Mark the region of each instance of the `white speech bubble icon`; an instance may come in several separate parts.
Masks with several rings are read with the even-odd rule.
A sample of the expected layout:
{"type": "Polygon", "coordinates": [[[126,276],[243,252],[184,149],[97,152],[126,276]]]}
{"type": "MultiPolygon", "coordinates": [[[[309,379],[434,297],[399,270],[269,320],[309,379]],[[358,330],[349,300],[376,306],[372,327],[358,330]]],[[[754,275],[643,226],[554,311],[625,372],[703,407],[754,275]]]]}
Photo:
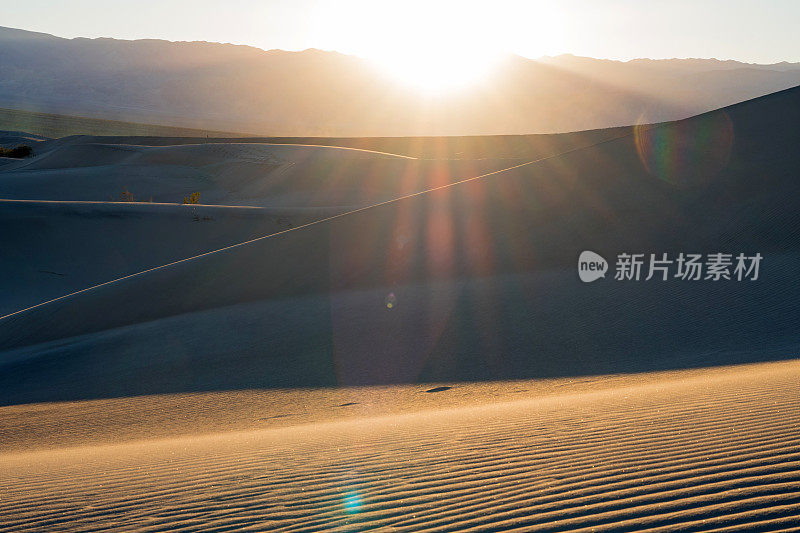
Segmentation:
{"type": "Polygon", "coordinates": [[[588,283],[604,277],[608,269],[608,263],[603,257],[596,253],[591,251],[583,251],[580,255],[578,261],[578,271],[581,281],[588,283]]]}

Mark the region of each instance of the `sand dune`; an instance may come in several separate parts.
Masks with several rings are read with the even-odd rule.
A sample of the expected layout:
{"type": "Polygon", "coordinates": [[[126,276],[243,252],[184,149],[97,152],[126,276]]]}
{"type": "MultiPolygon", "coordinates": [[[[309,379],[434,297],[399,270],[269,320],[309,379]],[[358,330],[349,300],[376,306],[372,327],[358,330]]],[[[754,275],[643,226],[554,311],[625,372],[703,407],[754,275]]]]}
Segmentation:
{"type": "Polygon", "coordinates": [[[283,230],[338,212],[324,209],[274,209],[220,206],[189,206],[169,204],[0,200],[0,245],[5,259],[0,265],[0,316],[91,286],[187,257],[214,250],[232,243],[283,230]]]}
{"type": "Polygon", "coordinates": [[[45,141],[35,159],[5,163],[0,172],[0,195],[37,201],[0,201],[3,251],[2,309],[11,310],[74,290],[72,294],[0,317],[0,531],[73,530],[219,530],[354,531],[775,530],[796,528],[800,490],[797,402],[800,234],[798,134],[800,87],[679,122],[634,129],[528,159],[411,159],[397,155],[319,146],[281,146],[259,143],[109,142],[93,137],[45,141]],[[582,250],[593,250],[613,262],[618,253],[761,253],[764,259],[758,281],[578,281],[575,262],[582,250]],[[90,198],[122,185],[167,195],[199,190],[202,198],[263,207],[55,201],[90,198]]]}
{"type": "Polygon", "coordinates": [[[0,126],[4,129],[13,129],[31,132],[50,138],[55,138],[73,135],[153,135],[181,137],[186,136],[207,137],[232,137],[232,132],[225,132],[175,127],[153,124],[108,120],[78,116],[37,112],[14,109],[0,108],[0,126]]]}
{"type": "MultiPolygon", "coordinates": [[[[78,139],[74,136],[56,140],[53,144],[80,142],[102,144],[120,144],[150,146],[173,146],[191,144],[239,144],[248,143],[278,145],[328,146],[352,148],[373,152],[381,152],[425,159],[474,159],[497,158],[523,158],[534,159],[593,144],[629,133],[633,128],[629,126],[551,134],[471,136],[467,135],[442,137],[433,136],[421,137],[256,137],[181,136],[127,135],[81,135],[78,139]]],[[[74,117],[77,123],[81,117],[74,117]]]]}
{"type": "MultiPolygon", "coordinates": [[[[660,178],[657,166],[649,171],[637,150],[637,137],[622,137],[479,180],[388,204],[153,271],[7,318],[0,323],[0,344],[6,371],[1,377],[3,403],[258,387],[316,386],[556,376],[639,371],[761,361],[794,356],[798,350],[794,327],[798,313],[797,181],[791,172],[800,166],[794,144],[796,117],[787,111],[800,94],[795,89],[647,133],[673,139],[732,123],[736,136],[721,166],[714,150],[703,174],[671,169],[672,182],[660,178]],[[611,258],[624,251],[763,253],[765,265],[761,280],[755,283],[669,282],[581,284],[574,272],[576,257],[587,248],[611,258]],[[764,128],[775,131],[775,140],[763,139],[764,128]]],[[[697,161],[697,156],[676,143],[674,161],[697,161]]]]}
{"type": "Polygon", "coordinates": [[[35,146],[40,143],[47,140],[47,138],[37,135],[20,131],[4,131],[0,133],[0,146],[7,148],[12,148],[22,144],[26,144],[35,146]]]}
{"type": "Polygon", "coordinates": [[[180,202],[192,192],[199,192],[205,204],[276,206],[310,206],[355,205],[372,200],[363,186],[367,176],[375,181],[374,188],[386,194],[394,193],[404,185],[397,177],[407,175],[408,158],[359,150],[336,148],[247,144],[207,144],[154,147],[130,144],[102,144],[79,138],[51,141],[39,148],[37,157],[4,166],[0,182],[0,193],[4,198],[29,199],[106,201],[119,199],[122,190],[129,190],[137,201],[180,202]]]}
{"type": "Polygon", "coordinates": [[[439,179],[453,179],[504,168],[514,162],[503,159],[417,161],[411,157],[348,147],[238,143],[177,144],[166,146],[131,144],[143,141],[135,138],[116,138],[117,144],[98,143],[92,138],[77,137],[50,141],[37,148],[37,157],[5,164],[0,175],[0,196],[9,199],[80,201],[119,201],[122,191],[130,191],[136,201],[179,203],[192,192],[199,192],[203,204],[284,207],[355,207],[381,201],[428,188],[439,179]]]}
{"type": "Polygon", "coordinates": [[[701,531],[788,530],[796,524],[800,487],[797,427],[800,422],[796,392],[800,364],[784,363],[593,380],[464,385],[426,395],[425,388],[306,391],[302,406],[285,403],[291,392],[241,393],[195,402],[193,397],[133,399],[78,405],[84,425],[66,423],[60,418],[74,406],[57,404],[0,408],[4,431],[0,509],[2,531],[70,530],[203,530],[350,531],[382,528],[395,531],[619,531],[624,530],[701,531]],[[14,447],[32,442],[25,431],[49,422],[56,432],[50,448],[29,452],[14,447]],[[134,415],[133,431],[121,438],[113,436],[127,413],[134,415]],[[297,408],[305,424],[274,428],[273,422],[297,416],[297,408]],[[228,431],[203,436],[186,432],[190,425],[228,431]],[[251,425],[230,428],[232,417],[251,425]],[[177,434],[165,438],[165,425],[177,434]],[[144,417],[142,411],[162,415],[144,417]]]}

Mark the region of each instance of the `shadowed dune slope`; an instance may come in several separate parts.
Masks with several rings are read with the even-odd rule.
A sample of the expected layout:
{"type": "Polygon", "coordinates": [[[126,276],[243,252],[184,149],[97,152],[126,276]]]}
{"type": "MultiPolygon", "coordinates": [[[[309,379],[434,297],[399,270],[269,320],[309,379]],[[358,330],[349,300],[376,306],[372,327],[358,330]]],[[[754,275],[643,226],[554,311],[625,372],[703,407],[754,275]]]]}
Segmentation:
{"type": "Polygon", "coordinates": [[[391,203],[165,268],[55,302],[0,321],[1,400],[5,403],[208,389],[488,379],[634,371],[786,358],[796,355],[799,290],[796,280],[800,255],[798,196],[800,89],[793,89],[675,123],[669,123],[486,178],[391,203]],[[589,248],[613,262],[618,253],[762,253],[761,275],[757,281],[614,281],[611,276],[588,285],[580,283],[575,271],[578,254],[589,248]]]}
{"type": "Polygon", "coordinates": [[[232,243],[283,230],[329,215],[330,211],[321,209],[287,210],[242,207],[135,203],[27,201],[0,200],[0,248],[3,252],[3,260],[0,264],[0,316],[91,286],[187,257],[214,250],[232,243]]]}

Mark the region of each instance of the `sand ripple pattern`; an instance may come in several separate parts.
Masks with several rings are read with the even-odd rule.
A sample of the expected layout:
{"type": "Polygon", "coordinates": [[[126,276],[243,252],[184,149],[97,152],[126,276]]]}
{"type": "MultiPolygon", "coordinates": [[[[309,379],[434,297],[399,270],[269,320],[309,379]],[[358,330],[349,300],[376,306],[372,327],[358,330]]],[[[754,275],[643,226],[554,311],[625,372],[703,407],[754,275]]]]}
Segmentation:
{"type": "Polygon", "coordinates": [[[0,455],[0,531],[200,530],[295,531],[638,531],[791,530],[800,518],[800,364],[792,362],[718,374],[606,390],[402,415],[199,437],[0,455]]]}

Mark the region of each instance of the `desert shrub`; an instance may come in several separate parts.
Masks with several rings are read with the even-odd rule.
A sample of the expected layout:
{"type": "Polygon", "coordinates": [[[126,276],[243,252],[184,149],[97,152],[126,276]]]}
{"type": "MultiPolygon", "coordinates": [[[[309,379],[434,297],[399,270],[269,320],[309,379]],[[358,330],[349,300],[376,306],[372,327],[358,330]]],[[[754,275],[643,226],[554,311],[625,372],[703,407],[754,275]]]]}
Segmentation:
{"type": "Polygon", "coordinates": [[[135,201],[134,196],[131,192],[127,190],[126,186],[123,191],[120,194],[119,201],[122,202],[133,202],[135,201]]]}
{"type": "Polygon", "coordinates": [[[189,196],[184,198],[183,200],[183,204],[198,204],[199,202],[200,193],[198,192],[194,192],[189,195],[189,196]]]}
{"type": "Polygon", "coordinates": [[[26,145],[20,145],[13,148],[6,148],[0,147],[0,157],[19,158],[24,158],[32,156],[33,150],[30,146],[26,145]]]}

